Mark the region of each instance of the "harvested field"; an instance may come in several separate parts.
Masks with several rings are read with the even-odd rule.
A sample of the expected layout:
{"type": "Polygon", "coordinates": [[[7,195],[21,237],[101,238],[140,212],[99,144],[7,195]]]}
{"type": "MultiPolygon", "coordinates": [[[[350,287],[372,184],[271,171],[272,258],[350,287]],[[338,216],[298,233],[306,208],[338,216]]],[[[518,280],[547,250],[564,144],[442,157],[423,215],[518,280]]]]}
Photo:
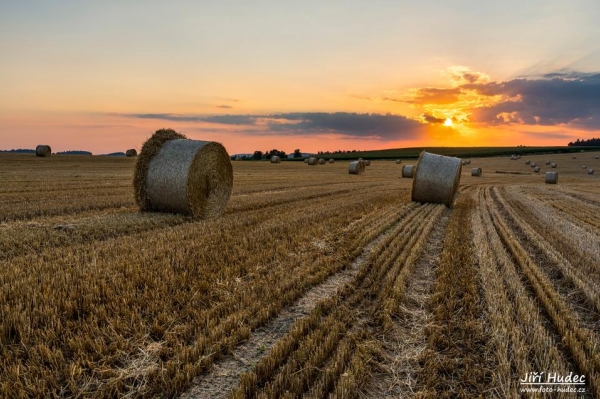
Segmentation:
{"type": "Polygon", "coordinates": [[[112,398],[116,397],[247,398],[467,398],[600,397],[600,178],[581,167],[600,167],[593,152],[573,159],[571,155],[526,155],[542,169],[534,175],[529,165],[504,158],[469,158],[483,170],[515,172],[473,175],[464,167],[454,208],[410,202],[412,180],[401,178],[395,160],[373,162],[366,174],[350,175],[346,161],[308,169],[303,162],[233,162],[234,189],[222,217],[202,221],[183,215],[137,211],[132,184],[134,158],[54,155],[48,158],[0,153],[0,372],[0,398],[57,397],[112,398]],[[535,373],[545,382],[549,374],[585,376],[582,384],[542,385],[547,388],[572,388],[576,391],[541,394],[536,380],[520,382],[535,373]],[[546,171],[559,171],[561,180],[551,186],[544,183],[546,171]],[[559,164],[553,170],[546,160],[559,164]]]}

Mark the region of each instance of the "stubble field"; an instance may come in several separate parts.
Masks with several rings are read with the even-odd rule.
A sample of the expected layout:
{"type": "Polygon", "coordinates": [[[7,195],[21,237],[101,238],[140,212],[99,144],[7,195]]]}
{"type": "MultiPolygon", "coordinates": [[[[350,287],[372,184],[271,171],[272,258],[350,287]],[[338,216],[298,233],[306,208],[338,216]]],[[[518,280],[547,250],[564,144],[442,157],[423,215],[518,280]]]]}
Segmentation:
{"type": "Polygon", "coordinates": [[[455,208],[410,202],[412,179],[400,179],[401,166],[392,161],[372,161],[364,176],[348,175],[346,162],[313,166],[300,163],[234,162],[234,191],[224,214],[219,219],[199,221],[180,215],[137,212],[131,187],[134,159],[102,157],[0,155],[0,397],[15,398],[41,397],[334,398],[542,397],[522,390],[519,380],[530,372],[586,375],[582,393],[551,393],[548,397],[600,397],[600,163],[595,153],[580,153],[575,160],[571,155],[537,155],[512,161],[508,158],[473,159],[463,170],[455,208]],[[558,162],[559,184],[544,185],[545,160],[558,162]],[[543,173],[535,174],[525,159],[537,162],[543,173]],[[482,167],[482,177],[471,177],[471,167],[482,167]],[[597,169],[594,175],[587,174],[582,165],[597,169]],[[496,174],[497,170],[529,174],[496,174]]]}

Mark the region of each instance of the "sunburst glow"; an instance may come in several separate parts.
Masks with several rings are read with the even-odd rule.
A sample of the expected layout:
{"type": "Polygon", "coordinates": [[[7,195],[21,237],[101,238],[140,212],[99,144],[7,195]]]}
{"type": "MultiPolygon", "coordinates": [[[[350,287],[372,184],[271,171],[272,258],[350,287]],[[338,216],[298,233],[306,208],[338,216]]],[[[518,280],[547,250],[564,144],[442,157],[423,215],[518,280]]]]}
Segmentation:
{"type": "Polygon", "coordinates": [[[447,118],[444,123],[445,126],[452,126],[453,124],[453,122],[451,118],[447,118]]]}

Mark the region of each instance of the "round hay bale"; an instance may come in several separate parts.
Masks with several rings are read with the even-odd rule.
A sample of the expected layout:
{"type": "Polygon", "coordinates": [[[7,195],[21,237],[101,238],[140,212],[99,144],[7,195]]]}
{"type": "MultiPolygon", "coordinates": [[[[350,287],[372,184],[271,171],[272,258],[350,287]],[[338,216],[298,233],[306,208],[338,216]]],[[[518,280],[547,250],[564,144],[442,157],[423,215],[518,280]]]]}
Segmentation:
{"type": "Polygon", "coordinates": [[[551,168],[557,168],[557,163],[553,162],[550,164],[551,168]]]}
{"type": "Polygon", "coordinates": [[[459,184],[462,167],[458,158],[444,156],[433,154],[423,151],[420,155],[413,182],[412,193],[412,200],[423,203],[439,203],[444,204],[450,208],[453,204],[454,198],[459,184]]]}
{"type": "Polygon", "coordinates": [[[135,200],[141,211],[159,211],[188,214],[200,218],[209,218],[219,216],[224,210],[231,194],[233,182],[233,171],[231,162],[226,150],[220,143],[214,142],[190,140],[185,136],[170,129],[161,129],[145,142],[136,161],[133,180],[135,200]]]}
{"type": "Polygon", "coordinates": [[[371,162],[370,160],[365,160],[364,162],[365,166],[370,166],[371,162]]]}
{"type": "Polygon", "coordinates": [[[531,162],[530,165],[530,166],[534,168],[538,165],[534,162],[531,162]]]}
{"type": "Polygon", "coordinates": [[[587,166],[582,166],[582,169],[587,169],[587,166]]]}
{"type": "Polygon", "coordinates": [[[548,184],[556,184],[558,180],[558,172],[546,172],[545,179],[545,183],[548,184]]]}
{"type": "Polygon", "coordinates": [[[576,159],[576,156],[574,155],[573,154],[572,159],[576,159]]]}
{"type": "Polygon", "coordinates": [[[525,163],[526,164],[530,164],[530,160],[526,160],[525,163]]]}
{"type": "Polygon", "coordinates": [[[134,149],[128,149],[125,154],[128,157],[136,157],[137,155],[137,151],[134,149]]]}
{"type": "Polygon", "coordinates": [[[36,148],[36,156],[41,157],[47,157],[51,156],[51,147],[48,145],[38,145],[36,148]]]}
{"type": "Polygon", "coordinates": [[[592,168],[588,169],[587,173],[591,175],[592,174],[594,174],[594,169],[590,169],[592,168]]]}
{"type": "Polygon", "coordinates": [[[399,159],[397,159],[396,162],[396,164],[401,164],[401,160],[399,159]]]}
{"type": "Polygon", "coordinates": [[[516,155],[517,159],[521,159],[521,155],[517,155],[517,157],[516,155]]]}
{"type": "Polygon", "coordinates": [[[307,157],[305,160],[304,158],[304,163],[309,163],[309,159],[307,157]]]}
{"type": "Polygon", "coordinates": [[[242,161],[243,159],[243,157],[238,155],[238,156],[235,157],[235,160],[238,161],[242,161]]]}
{"type": "Polygon", "coordinates": [[[414,165],[403,165],[402,168],[402,177],[405,178],[413,178],[415,173],[416,168],[415,167],[414,165]]]}
{"type": "Polygon", "coordinates": [[[546,165],[550,165],[551,161],[546,161],[546,165]]]}
{"type": "Polygon", "coordinates": [[[335,163],[335,160],[333,159],[329,159],[329,161],[327,162],[331,163],[335,163]]]}
{"type": "Polygon", "coordinates": [[[482,173],[482,169],[480,168],[474,168],[472,169],[472,173],[471,175],[473,176],[480,177],[482,173]]]}
{"type": "Polygon", "coordinates": [[[319,165],[323,165],[326,164],[327,161],[323,158],[319,158],[317,162],[319,165]]]}
{"type": "Polygon", "coordinates": [[[351,161],[349,165],[349,174],[355,174],[359,175],[363,173],[365,170],[364,165],[362,162],[358,161],[351,161]]]}
{"type": "Polygon", "coordinates": [[[271,158],[271,163],[281,163],[281,158],[279,156],[273,155],[271,158]]]}
{"type": "Polygon", "coordinates": [[[509,158],[512,160],[516,160],[517,159],[516,155],[513,155],[509,158]]]}
{"type": "Polygon", "coordinates": [[[308,160],[308,164],[311,165],[317,165],[317,158],[313,157],[310,157],[308,160]]]}
{"type": "Polygon", "coordinates": [[[465,160],[462,160],[461,163],[462,166],[465,166],[467,164],[465,160]]]}
{"type": "Polygon", "coordinates": [[[466,160],[467,165],[468,164],[471,164],[471,160],[469,159],[470,160],[466,160]]]}
{"type": "Polygon", "coordinates": [[[599,159],[599,156],[595,156],[595,159],[599,159]]]}
{"type": "Polygon", "coordinates": [[[541,172],[540,171],[540,167],[539,166],[535,166],[534,168],[534,172],[537,173],[541,172]]]}

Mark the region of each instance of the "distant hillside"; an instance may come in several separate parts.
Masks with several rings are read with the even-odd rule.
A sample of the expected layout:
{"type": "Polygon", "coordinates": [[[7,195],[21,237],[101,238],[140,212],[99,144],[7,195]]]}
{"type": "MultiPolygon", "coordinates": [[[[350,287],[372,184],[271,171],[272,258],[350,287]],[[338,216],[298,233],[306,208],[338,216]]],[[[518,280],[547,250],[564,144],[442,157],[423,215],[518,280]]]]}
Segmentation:
{"type": "Polygon", "coordinates": [[[596,147],[581,147],[571,146],[549,147],[533,147],[519,146],[517,147],[422,147],[391,149],[367,151],[360,151],[349,153],[339,153],[335,154],[326,152],[318,154],[317,157],[323,157],[337,159],[355,159],[361,157],[367,159],[394,159],[417,158],[423,150],[441,155],[454,156],[462,158],[475,157],[509,156],[513,154],[525,155],[526,154],[537,154],[568,153],[586,151],[600,151],[600,146],[596,147]]]}
{"type": "Polygon", "coordinates": [[[113,152],[115,153],[102,154],[105,156],[121,156],[125,157],[127,155],[123,152],[113,152]]]}
{"type": "Polygon", "coordinates": [[[10,150],[0,150],[0,152],[5,153],[33,153],[37,152],[33,149],[12,149],[10,150]]]}

